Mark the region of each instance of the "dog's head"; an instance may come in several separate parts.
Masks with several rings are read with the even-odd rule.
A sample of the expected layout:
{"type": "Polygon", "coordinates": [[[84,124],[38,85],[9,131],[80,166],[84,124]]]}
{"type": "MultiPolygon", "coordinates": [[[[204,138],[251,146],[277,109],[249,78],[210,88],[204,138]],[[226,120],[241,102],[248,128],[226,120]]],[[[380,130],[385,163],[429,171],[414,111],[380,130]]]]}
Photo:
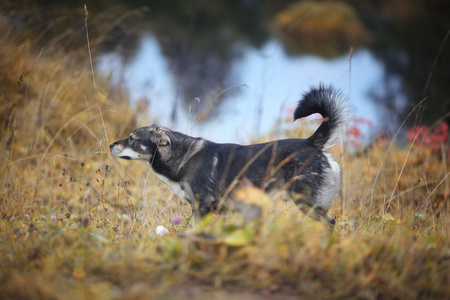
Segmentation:
{"type": "Polygon", "coordinates": [[[150,161],[157,151],[162,152],[168,152],[174,150],[175,145],[174,142],[175,138],[173,132],[167,128],[155,125],[150,125],[152,126],[142,127],[137,129],[131,133],[129,137],[110,144],[110,148],[113,155],[120,158],[130,160],[135,160],[150,161]]]}

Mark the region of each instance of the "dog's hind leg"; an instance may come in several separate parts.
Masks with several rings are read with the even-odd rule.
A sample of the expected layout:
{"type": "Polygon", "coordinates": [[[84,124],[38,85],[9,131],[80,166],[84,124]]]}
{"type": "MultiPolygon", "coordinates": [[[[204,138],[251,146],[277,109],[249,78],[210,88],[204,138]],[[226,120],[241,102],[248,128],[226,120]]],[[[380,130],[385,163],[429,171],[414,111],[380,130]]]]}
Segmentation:
{"type": "Polygon", "coordinates": [[[297,207],[306,215],[313,218],[318,221],[325,221],[331,231],[333,230],[336,222],[334,218],[332,216],[328,214],[327,210],[321,207],[315,205],[311,205],[311,202],[307,200],[303,199],[296,199],[298,200],[294,201],[297,207]]]}
{"type": "Polygon", "coordinates": [[[329,227],[331,231],[334,229],[336,222],[334,218],[329,214],[328,213],[326,209],[319,207],[317,207],[313,210],[315,210],[315,218],[321,221],[325,221],[326,223],[329,227]]]}

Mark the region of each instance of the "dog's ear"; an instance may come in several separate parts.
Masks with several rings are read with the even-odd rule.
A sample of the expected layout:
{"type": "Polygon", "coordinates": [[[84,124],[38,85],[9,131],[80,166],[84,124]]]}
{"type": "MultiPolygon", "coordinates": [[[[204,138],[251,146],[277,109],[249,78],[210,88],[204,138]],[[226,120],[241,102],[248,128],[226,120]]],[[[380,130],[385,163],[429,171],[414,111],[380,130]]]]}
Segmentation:
{"type": "Polygon", "coordinates": [[[172,146],[170,147],[174,150],[176,149],[177,141],[175,136],[171,131],[167,130],[161,130],[159,144],[161,146],[172,146]]]}
{"type": "Polygon", "coordinates": [[[172,140],[168,133],[164,131],[161,131],[160,134],[159,145],[163,146],[172,145],[172,140]]]}

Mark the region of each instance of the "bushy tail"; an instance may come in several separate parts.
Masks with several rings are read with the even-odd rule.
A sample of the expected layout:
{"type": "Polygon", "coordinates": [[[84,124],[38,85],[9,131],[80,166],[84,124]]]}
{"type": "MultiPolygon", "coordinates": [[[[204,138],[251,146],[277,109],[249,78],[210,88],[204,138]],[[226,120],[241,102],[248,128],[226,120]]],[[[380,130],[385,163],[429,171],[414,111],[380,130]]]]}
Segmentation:
{"type": "Polygon", "coordinates": [[[312,87],[309,91],[304,94],[297,107],[294,113],[294,120],[311,115],[311,114],[318,113],[323,116],[323,122],[309,139],[317,148],[325,150],[333,146],[339,135],[339,130],[342,125],[348,121],[352,114],[349,104],[346,98],[341,95],[340,91],[336,90],[331,86],[325,86],[321,84],[317,87],[312,87]]]}

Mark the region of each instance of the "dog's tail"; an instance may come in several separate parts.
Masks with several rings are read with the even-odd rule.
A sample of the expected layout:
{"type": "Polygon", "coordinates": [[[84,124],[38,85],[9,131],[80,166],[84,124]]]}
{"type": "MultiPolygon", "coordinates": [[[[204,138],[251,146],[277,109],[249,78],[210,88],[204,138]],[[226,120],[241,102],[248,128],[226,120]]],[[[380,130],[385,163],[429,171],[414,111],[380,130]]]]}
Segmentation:
{"type": "Polygon", "coordinates": [[[325,86],[321,84],[316,88],[314,87],[304,94],[297,107],[294,113],[294,121],[300,118],[308,116],[315,113],[321,114],[323,118],[323,122],[309,139],[317,148],[325,150],[333,146],[339,135],[339,130],[342,125],[348,121],[352,114],[348,101],[342,94],[331,86],[325,86]]]}

